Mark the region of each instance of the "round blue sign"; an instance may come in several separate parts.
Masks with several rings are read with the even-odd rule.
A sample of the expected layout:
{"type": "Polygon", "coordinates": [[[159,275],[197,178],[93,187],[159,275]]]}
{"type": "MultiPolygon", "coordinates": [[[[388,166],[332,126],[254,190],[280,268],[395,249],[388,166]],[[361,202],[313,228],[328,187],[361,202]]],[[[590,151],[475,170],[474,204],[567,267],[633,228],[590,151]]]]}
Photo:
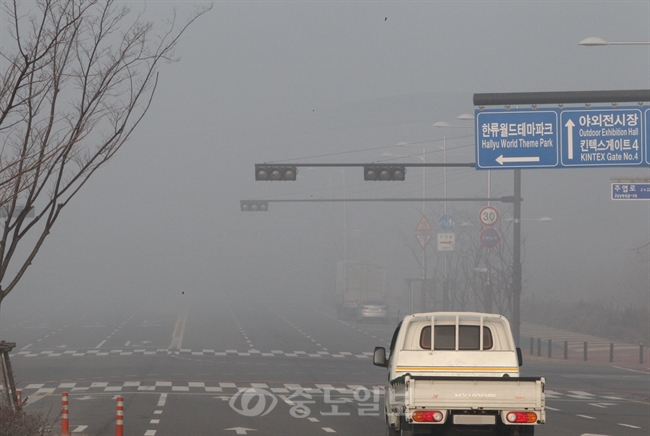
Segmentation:
{"type": "Polygon", "coordinates": [[[455,227],[455,221],[452,215],[448,214],[445,214],[439,217],[439,219],[438,224],[441,231],[446,233],[448,232],[452,232],[455,227]]]}
{"type": "Polygon", "coordinates": [[[499,244],[500,240],[500,235],[498,231],[492,228],[486,228],[481,231],[480,236],[480,242],[483,247],[488,248],[494,248],[499,244]]]}

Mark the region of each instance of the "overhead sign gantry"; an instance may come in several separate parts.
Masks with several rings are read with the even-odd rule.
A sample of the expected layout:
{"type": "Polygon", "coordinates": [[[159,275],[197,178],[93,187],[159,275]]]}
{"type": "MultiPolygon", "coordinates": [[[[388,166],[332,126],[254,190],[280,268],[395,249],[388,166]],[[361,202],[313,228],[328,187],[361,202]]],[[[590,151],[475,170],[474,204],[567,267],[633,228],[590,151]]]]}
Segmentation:
{"type": "Polygon", "coordinates": [[[650,126],[650,108],[645,108],[641,105],[620,107],[615,103],[625,101],[636,101],[641,102],[650,100],[650,90],[634,91],[608,91],[547,93],[475,94],[474,104],[481,107],[475,111],[476,155],[476,169],[499,169],[637,166],[644,167],[650,165],[650,155],[648,141],[648,130],[650,126]],[[510,105],[519,101],[531,103],[532,107],[511,109],[510,105]],[[559,108],[546,107],[537,109],[536,104],[557,103],[559,108]],[[506,108],[484,109],[484,105],[498,105],[504,101],[506,108]],[[564,103],[586,103],[583,107],[564,107],[564,103]],[[591,103],[611,102],[610,106],[591,107],[591,103]]]}

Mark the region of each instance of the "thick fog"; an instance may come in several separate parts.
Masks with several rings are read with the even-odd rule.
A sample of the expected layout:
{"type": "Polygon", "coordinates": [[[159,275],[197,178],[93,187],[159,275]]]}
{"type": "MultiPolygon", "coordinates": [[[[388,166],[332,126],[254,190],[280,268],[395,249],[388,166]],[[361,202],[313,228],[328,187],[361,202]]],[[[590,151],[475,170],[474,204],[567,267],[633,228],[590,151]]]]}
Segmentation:
{"type": "MultiPolygon", "coordinates": [[[[475,162],[473,123],[456,117],[474,111],[472,99],[474,93],[646,89],[650,88],[650,46],[582,47],[577,42],[593,35],[612,41],[650,41],[650,8],[647,2],[546,1],[524,2],[479,1],[427,2],[239,2],[215,2],[213,10],[190,27],[178,46],[181,62],[163,65],[152,108],[129,143],[98,172],[66,208],[21,283],[2,304],[2,312],[27,316],[35,309],[73,310],[148,302],[171,307],[238,294],[248,298],[318,298],[333,291],[336,262],[345,259],[385,262],[392,295],[405,295],[404,278],[421,276],[417,261],[422,252],[413,232],[422,214],[422,203],[271,203],[267,213],[240,212],[242,199],[422,198],[423,170],[410,167],[405,182],[381,183],[363,182],[362,168],[300,170],[296,182],[255,182],[253,164],[266,162],[333,163],[384,161],[419,164],[424,149],[426,162],[447,162],[475,162]],[[464,127],[434,127],[440,121],[464,127]]],[[[648,168],[522,170],[522,217],[524,296],[595,299],[647,305],[649,291],[650,201],[611,201],[611,178],[650,177],[648,168]]],[[[448,197],[487,196],[487,172],[466,168],[447,170],[448,197]]],[[[191,2],[147,2],[144,16],[159,21],[173,10],[190,11],[191,2]]],[[[491,171],[491,191],[494,196],[513,195],[513,171],[491,171]]],[[[443,169],[431,168],[425,171],[426,196],[444,196],[443,169]]],[[[447,212],[476,220],[483,203],[449,203],[447,212]]],[[[426,215],[434,226],[444,207],[442,203],[426,203],[426,215]]],[[[428,252],[430,275],[439,257],[432,239],[428,252]]],[[[493,202],[504,221],[512,217],[512,206],[493,202]]],[[[135,11],[144,8],[144,2],[131,2],[135,11]]]]}

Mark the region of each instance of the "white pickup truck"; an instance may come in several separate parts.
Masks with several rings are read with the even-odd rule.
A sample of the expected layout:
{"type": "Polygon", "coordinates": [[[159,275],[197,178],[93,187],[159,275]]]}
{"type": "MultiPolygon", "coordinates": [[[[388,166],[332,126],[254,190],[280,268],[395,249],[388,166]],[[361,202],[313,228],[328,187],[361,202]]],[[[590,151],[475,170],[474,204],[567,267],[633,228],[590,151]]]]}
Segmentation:
{"type": "Polygon", "coordinates": [[[375,347],[373,359],[375,365],[388,368],[388,381],[385,397],[384,412],[388,436],[422,434],[442,436],[470,432],[487,433],[496,436],[533,436],[535,426],[545,422],[544,377],[520,377],[519,371],[522,361],[521,349],[516,348],[507,319],[497,314],[462,312],[434,312],[409,315],[400,322],[392,338],[389,357],[383,347],[375,347]]]}

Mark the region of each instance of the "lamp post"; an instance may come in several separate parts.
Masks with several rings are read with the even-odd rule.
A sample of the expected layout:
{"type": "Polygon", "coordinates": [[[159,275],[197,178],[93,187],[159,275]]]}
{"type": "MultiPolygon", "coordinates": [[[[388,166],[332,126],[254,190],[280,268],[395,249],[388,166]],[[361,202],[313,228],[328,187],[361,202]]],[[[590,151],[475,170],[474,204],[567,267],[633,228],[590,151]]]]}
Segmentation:
{"type": "MultiPolygon", "coordinates": [[[[448,273],[448,260],[447,251],[444,254],[444,265],[443,288],[443,310],[449,310],[449,292],[447,279],[448,273]]],[[[443,121],[439,121],[433,124],[434,127],[455,128],[460,128],[473,129],[473,126],[461,125],[453,125],[443,121]]],[[[447,169],[445,166],[443,178],[444,189],[444,196],[447,197],[447,169]]],[[[456,118],[462,120],[473,120],[475,116],[468,114],[462,114],[456,118]]],[[[446,134],[443,137],[443,155],[444,163],[446,163],[446,134]]],[[[490,196],[490,190],[489,185],[490,176],[488,170],[488,199],[490,196]]],[[[447,214],[447,204],[445,201],[444,206],[444,213],[447,214]]]]}
{"type": "MultiPolygon", "coordinates": [[[[347,217],[346,202],[343,202],[343,260],[347,262],[347,217]]],[[[343,198],[346,199],[346,186],[345,169],[341,168],[338,169],[334,168],[327,168],[330,170],[329,175],[329,180],[330,198],[332,198],[332,172],[333,170],[341,172],[343,181],[343,198]]],[[[317,168],[306,168],[306,170],[313,171],[323,169],[317,168]]],[[[330,212],[331,214],[331,207],[330,212]]]]}
{"type": "MultiPolygon", "coordinates": [[[[421,294],[420,305],[422,311],[426,311],[427,279],[427,244],[422,244],[423,251],[422,252],[422,277],[421,294]]],[[[422,171],[422,216],[426,217],[426,203],[424,199],[426,198],[426,167],[422,166],[422,171]]],[[[414,157],[421,160],[424,165],[426,162],[426,149],[424,145],[422,148],[422,156],[395,155],[388,153],[383,153],[382,156],[405,157],[414,157]]],[[[396,145],[402,147],[411,146],[411,144],[405,142],[401,142],[396,145]]],[[[411,305],[413,300],[411,296],[411,305]]]]}

